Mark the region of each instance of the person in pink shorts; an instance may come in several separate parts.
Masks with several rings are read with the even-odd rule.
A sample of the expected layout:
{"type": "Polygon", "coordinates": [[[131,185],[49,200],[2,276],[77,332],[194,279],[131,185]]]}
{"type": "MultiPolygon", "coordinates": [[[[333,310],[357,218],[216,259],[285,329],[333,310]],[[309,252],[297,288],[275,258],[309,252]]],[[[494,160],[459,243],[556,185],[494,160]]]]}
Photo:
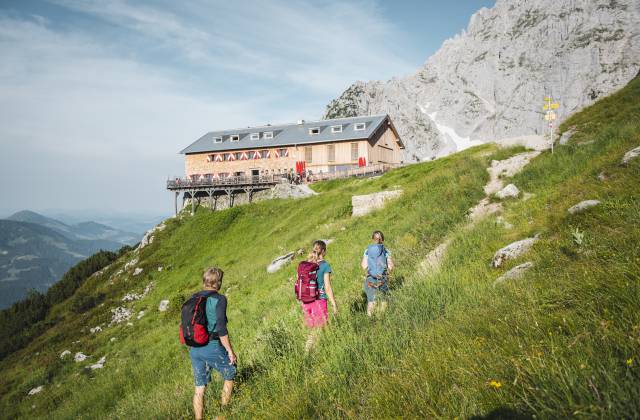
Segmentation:
{"type": "Polygon", "coordinates": [[[326,242],[318,240],[313,243],[312,250],[308,257],[308,261],[318,264],[317,281],[319,296],[316,300],[310,303],[302,303],[305,325],[311,330],[305,346],[306,351],[309,351],[316,343],[320,329],[326,325],[328,318],[328,310],[327,299],[331,303],[333,315],[336,315],[338,310],[331,285],[331,278],[332,270],[330,264],[324,260],[326,253],[326,242]]]}

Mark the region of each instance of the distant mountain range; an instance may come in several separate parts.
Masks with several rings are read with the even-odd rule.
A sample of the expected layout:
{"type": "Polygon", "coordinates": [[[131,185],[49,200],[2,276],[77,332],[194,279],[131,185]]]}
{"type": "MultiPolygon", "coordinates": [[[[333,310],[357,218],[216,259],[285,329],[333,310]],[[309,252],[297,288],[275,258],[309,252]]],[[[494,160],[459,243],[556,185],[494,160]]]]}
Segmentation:
{"type": "Polygon", "coordinates": [[[27,210],[16,213],[4,220],[0,219],[0,309],[7,307],[25,296],[31,288],[43,293],[73,265],[100,250],[116,250],[125,245],[134,245],[143,235],[119,230],[96,222],[84,222],[71,225],[27,210]]]}

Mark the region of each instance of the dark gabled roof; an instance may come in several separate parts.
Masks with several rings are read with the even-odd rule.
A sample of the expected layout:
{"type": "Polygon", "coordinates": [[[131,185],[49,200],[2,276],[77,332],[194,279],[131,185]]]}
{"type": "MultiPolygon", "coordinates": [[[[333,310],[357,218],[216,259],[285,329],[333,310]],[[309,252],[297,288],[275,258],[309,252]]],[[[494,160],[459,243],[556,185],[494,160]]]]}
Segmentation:
{"type": "Polygon", "coordinates": [[[388,120],[388,115],[375,115],[315,121],[282,125],[266,126],[209,132],[184,149],[179,153],[186,154],[212,152],[269,147],[287,146],[364,139],[370,139],[379,127],[388,120]],[[365,130],[357,131],[353,128],[359,123],[365,123],[365,130]],[[332,133],[332,126],[342,125],[342,132],[332,133]],[[251,133],[260,133],[260,140],[251,140],[251,133]],[[264,138],[264,132],[273,132],[273,139],[264,138]],[[319,128],[319,133],[314,135],[310,134],[311,128],[319,128]],[[239,135],[239,140],[231,142],[231,135],[239,135]],[[222,142],[216,143],[214,138],[222,138],[222,142]]]}

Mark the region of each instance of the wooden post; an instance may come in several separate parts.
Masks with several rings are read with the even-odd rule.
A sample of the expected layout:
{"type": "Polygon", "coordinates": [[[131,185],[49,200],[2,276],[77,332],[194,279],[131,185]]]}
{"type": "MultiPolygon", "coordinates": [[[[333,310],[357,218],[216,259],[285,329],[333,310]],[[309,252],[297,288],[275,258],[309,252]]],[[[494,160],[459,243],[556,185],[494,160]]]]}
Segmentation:
{"type": "Polygon", "coordinates": [[[175,194],[174,198],[174,202],[175,216],[179,215],[178,214],[178,201],[179,191],[176,191],[175,194]]]}

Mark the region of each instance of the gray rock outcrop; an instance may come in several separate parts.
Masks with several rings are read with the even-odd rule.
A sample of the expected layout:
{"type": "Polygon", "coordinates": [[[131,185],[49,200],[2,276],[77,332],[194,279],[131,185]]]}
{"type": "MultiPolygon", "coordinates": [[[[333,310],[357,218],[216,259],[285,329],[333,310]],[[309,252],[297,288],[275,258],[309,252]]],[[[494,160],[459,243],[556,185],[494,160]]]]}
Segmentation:
{"type": "Polygon", "coordinates": [[[598,205],[601,203],[599,200],[585,200],[569,208],[568,211],[571,214],[576,214],[598,205]]]}
{"type": "Polygon", "coordinates": [[[495,194],[496,197],[500,199],[511,198],[516,198],[519,196],[520,192],[518,188],[513,184],[509,184],[495,194]]]}
{"type": "Polygon", "coordinates": [[[566,131],[560,136],[559,143],[560,145],[564,145],[568,144],[569,141],[575,132],[573,129],[570,129],[566,131]]]}
{"type": "Polygon", "coordinates": [[[296,254],[297,253],[291,252],[284,255],[278,257],[273,260],[267,267],[266,271],[269,273],[274,273],[278,271],[283,267],[288,264],[292,261],[296,254]]]}
{"type": "Polygon", "coordinates": [[[498,278],[494,281],[493,286],[495,286],[506,281],[511,280],[518,279],[522,277],[527,270],[534,266],[532,262],[526,262],[511,269],[498,278]]]}
{"type": "Polygon", "coordinates": [[[500,267],[505,262],[516,258],[528,252],[534,244],[534,243],[538,241],[538,237],[528,238],[514,242],[502,248],[496,252],[493,258],[492,262],[492,266],[496,268],[500,267]]]}
{"type": "Polygon", "coordinates": [[[87,357],[84,353],[80,352],[76,352],[74,356],[74,360],[76,363],[81,362],[82,362],[87,359],[87,357]]]}
{"type": "Polygon", "coordinates": [[[363,216],[377,209],[384,207],[386,201],[397,198],[402,194],[403,190],[392,190],[388,191],[384,191],[366,195],[352,196],[352,216],[363,216]]]}
{"type": "Polygon", "coordinates": [[[541,109],[544,95],[550,93],[561,99],[560,108],[556,110],[559,124],[569,115],[627,84],[640,70],[640,8],[637,0],[539,0],[525,1],[497,0],[494,7],[481,9],[472,16],[466,30],[443,43],[441,47],[416,73],[387,81],[355,82],[327,106],[325,118],[389,113],[405,144],[405,161],[426,160],[445,155],[482,142],[543,134],[541,109]]]}
{"type": "Polygon", "coordinates": [[[40,386],[33,388],[28,392],[29,397],[30,396],[40,393],[44,388],[43,384],[42,386],[41,384],[40,386]]]}
{"type": "Polygon", "coordinates": [[[640,156],[640,146],[639,146],[627,152],[623,157],[621,163],[624,165],[626,165],[634,159],[640,156]]]}

